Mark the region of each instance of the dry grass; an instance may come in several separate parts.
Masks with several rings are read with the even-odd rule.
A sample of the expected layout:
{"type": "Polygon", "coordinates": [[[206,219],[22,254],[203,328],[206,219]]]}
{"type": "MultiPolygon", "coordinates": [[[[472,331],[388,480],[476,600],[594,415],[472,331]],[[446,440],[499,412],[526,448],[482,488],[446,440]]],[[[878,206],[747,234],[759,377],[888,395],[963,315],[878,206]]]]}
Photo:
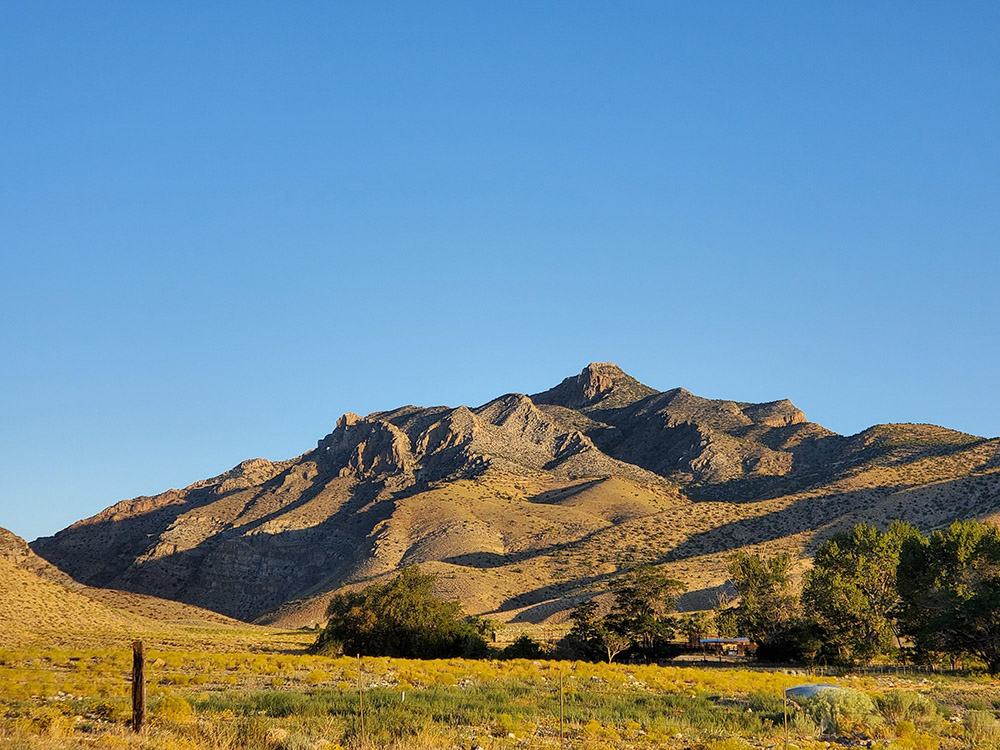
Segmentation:
{"type": "Polygon", "coordinates": [[[125,592],[96,589],[79,585],[47,569],[46,564],[29,554],[0,555],[0,648],[35,646],[58,647],[88,647],[94,645],[124,645],[137,638],[152,638],[185,643],[202,642],[218,648],[220,644],[231,643],[238,649],[248,640],[257,642],[256,628],[188,605],[125,592]]]}
{"type": "MultiPolygon", "coordinates": [[[[97,748],[141,750],[330,750],[337,748],[453,748],[495,750],[559,748],[559,684],[562,676],[567,747],[579,748],[651,748],[725,750],[781,746],[783,734],[780,692],[787,685],[819,680],[802,675],[744,670],[591,664],[575,662],[364,659],[360,667],[366,698],[366,745],[362,741],[358,710],[358,660],[346,658],[333,659],[305,654],[311,635],[249,629],[240,635],[220,634],[216,649],[205,648],[204,633],[191,633],[189,641],[160,637],[148,642],[150,724],[142,737],[128,731],[130,650],[113,643],[87,648],[0,648],[0,748],[97,748]]],[[[918,679],[896,678],[843,678],[841,684],[875,697],[882,709],[840,721],[839,736],[820,736],[817,724],[799,709],[793,710],[790,734],[794,747],[812,750],[838,745],[860,747],[871,741],[898,750],[921,748],[952,750],[992,747],[1000,689],[987,681],[938,678],[918,679]],[[919,693],[932,710],[908,715],[910,702],[897,697],[919,693]]]]}

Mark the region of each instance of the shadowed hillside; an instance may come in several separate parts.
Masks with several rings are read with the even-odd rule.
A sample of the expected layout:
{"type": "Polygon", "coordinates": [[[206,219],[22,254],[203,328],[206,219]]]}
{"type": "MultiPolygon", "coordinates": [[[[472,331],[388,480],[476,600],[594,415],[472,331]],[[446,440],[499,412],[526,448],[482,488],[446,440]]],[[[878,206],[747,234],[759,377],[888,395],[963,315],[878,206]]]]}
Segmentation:
{"type": "Polygon", "coordinates": [[[216,631],[247,626],[216,613],[183,604],[134,593],[92,588],[80,584],[34,554],[23,540],[5,529],[0,528],[0,646],[21,646],[32,643],[47,645],[65,642],[69,636],[76,645],[85,644],[89,639],[122,640],[154,634],[159,637],[181,632],[190,633],[200,628],[216,631]]]}

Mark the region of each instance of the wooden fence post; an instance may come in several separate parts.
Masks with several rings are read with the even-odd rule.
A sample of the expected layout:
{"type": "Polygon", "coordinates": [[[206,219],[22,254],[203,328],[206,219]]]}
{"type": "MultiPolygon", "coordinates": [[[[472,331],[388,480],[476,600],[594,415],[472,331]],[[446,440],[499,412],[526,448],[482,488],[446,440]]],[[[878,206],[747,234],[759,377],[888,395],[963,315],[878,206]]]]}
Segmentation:
{"type": "Polygon", "coordinates": [[[364,709],[363,687],[362,674],[362,661],[360,652],[357,657],[358,663],[358,682],[359,704],[361,739],[362,747],[367,747],[367,742],[364,709]]]}
{"type": "Polygon", "coordinates": [[[135,732],[141,732],[145,721],[146,707],[146,690],[145,657],[144,643],[136,640],[133,644],[132,704],[133,711],[132,720],[132,727],[135,732]]]}

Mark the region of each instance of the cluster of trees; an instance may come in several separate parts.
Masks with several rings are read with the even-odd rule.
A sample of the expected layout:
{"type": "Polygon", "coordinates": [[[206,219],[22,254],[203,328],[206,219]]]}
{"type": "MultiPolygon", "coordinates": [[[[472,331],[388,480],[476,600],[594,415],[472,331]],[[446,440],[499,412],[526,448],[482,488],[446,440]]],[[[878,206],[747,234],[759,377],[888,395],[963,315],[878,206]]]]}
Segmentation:
{"type": "Polygon", "coordinates": [[[488,653],[486,638],[495,626],[489,620],[465,616],[459,603],[438,598],[432,594],[435,576],[422,573],[415,565],[402,570],[399,576],[384,584],[376,584],[359,591],[335,595],[330,601],[327,611],[328,622],[313,647],[313,652],[328,655],[353,654],[407,658],[422,658],[481,657],[488,653]]]}
{"type": "Polygon", "coordinates": [[[613,604],[609,612],[601,618],[598,603],[592,600],[576,605],[571,615],[573,626],[566,638],[563,649],[575,658],[613,661],[616,656],[628,650],[634,651],[648,660],[670,648],[679,624],[671,615],[675,608],[677,598],[686,588],[681,582],[670,578],[651,566],[640,566],[627,572],[612,584],[613,604]]]}
{"type": "MultiPolygon", "coordinates": [[[[721,636],[745,636],[758,645],[758,656],[764,659],[864,663],[880,657],[927,660],[946,655],[955,660],[971,655],[982,661],[991,675],[1000,674],[1000,528],[976,521],[965,521],[925,536],[908,523],[894,522],[884,531],[864,523],[827,541],[818,549],[812,569],[805,574],[800,594],[792,586],[790,555],[767,557],[740,551],[729,558],[729,573],[740,599],[734,606],[719,605],[712,618],[703,612],[676,617],[673,610],[684,585],[648,565],[629,570],[612,584],[610,607],[604,612],[596,599],[581,603],[571,612],[572,628],[553,656],[611,661],[626,652],[648,660],[669,655],[679,632],[694,641],[714,630],[721,636]]],[[[380,655],[413,658],[482,657],[490,654],[487,642],[498,626],[488,619],[464,616],[460,604],[433,596],[434,577],[411,566],[390,582],[333,597],[328,608],[329,621],[313,648],[318,653],[380,655]]],[[[538,644],[523,636],[501,655],[531,657],[543,655],[538,644]]]]}
{"type": "Polygon", "coordinates": [[[800,597],[794,595],[789,574],[792,559],[785,555],[768,558],[740,552],[730,558],[729,574],[741,598],[737,607],[719,608],[714,619],[720,634],[744,634],[759,645],[759,657],[862,664],[883,656],[924,661],[947,655],[954,660],[970,656],[980,659],[992,676],[1000,672],[1000,529],[987,523],[966,520],[926,536],[907,523],[895,522],[883,531],[867,524],[858,524],[850,532],[833,537],[818,549],[812,570],[805,574],[800,597]]]}
{"type": "Polygon", "coordinates": [[[486,641],[495,635],[498,625],[488,618],[465,616],[458,602],[440,599],[433,594],[434,577],[411,565],[387,583],[373,585],[359,591],[334,595],[327,608],[328,623],[313,646],[313,652],[327,655],[354,654],[408,658],[476,658],[494,655],[509,658],[566,657],[610,661],[627,649],[634,649],[648,658],[661,655],[674,636],[678,625],[670,615],[684,586],[648,566],[630,570],[613,584],[614,604],[605,617],[599,616],[597,602],[589,601],[578,606],[573,613],[574,628],[555,652],[547,651],[529,636],[523,636],[499,652],[492,652],[486,641]]]}

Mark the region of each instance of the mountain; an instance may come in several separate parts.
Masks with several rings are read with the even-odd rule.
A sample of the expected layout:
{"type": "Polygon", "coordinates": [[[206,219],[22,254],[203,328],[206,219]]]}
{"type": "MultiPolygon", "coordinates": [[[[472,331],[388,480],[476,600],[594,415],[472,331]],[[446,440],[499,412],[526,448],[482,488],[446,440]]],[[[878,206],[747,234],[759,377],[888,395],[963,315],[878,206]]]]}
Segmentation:
{"type": "Polygon", "coordinates": [[[145,593],[192,604],[245,620],[294,625],[319,622],[332,591],[380,579],[411,563],[437,574],[440,593],[461,599],[469,611],[508,620],[536,622],[562,618],[576,602],[607,590],[609,580],[640,561],[661,564],[690,587],[681,606],[709,607],[725,582],[724,557],[740,547],[807,554],[820,540],[854,522],[905,518],[926,529],[959,518],[990,515],[1000,509],[1000,443],[930,425],[879,425],[847,438],[811,422],[788,400],[760,403],[705,399],[680,388],[658,392],[609,363],[595,363],[541,394],[507,394],[478,407],[403,407],[362,417],[348,412],[312,451],[287,461],[249,460],[222,474],[181,489],[125,501],[32,545],[35,552],[85,584],[145,593]]]}
{"type": "Polygon", "coordinates": [[[87,636],[110,637],[122,640],[152,634],[169,633],[171,629],[189,629],[200,626],[217,629],[240,624],[218,614],[182,604],[133,593],[91,588],[80,584],[33,553],[26,542],[6,529],[0,528],[0,647],[21,646],[30,643],[52,645],[69,639],[78,647],[87,636]]]}

